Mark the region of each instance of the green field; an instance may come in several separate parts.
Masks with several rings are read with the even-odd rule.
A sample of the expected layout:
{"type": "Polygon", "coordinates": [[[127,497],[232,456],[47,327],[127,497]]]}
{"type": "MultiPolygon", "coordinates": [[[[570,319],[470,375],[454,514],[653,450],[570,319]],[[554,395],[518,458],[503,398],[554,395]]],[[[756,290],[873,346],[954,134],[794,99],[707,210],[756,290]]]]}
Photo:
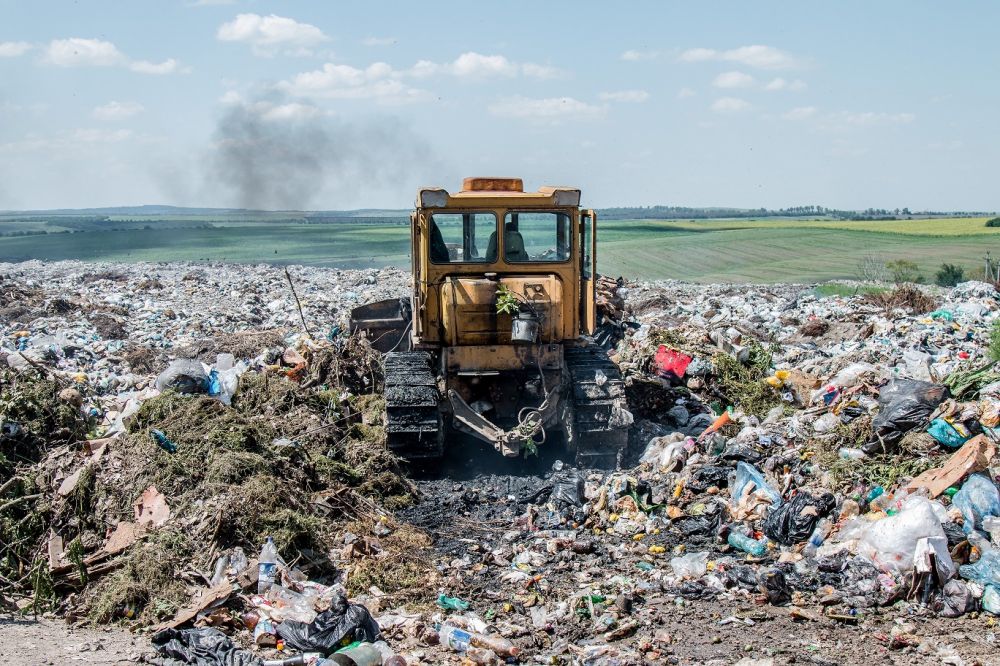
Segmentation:
{"type": "MultiPolygon", "coordinates": [[[[598,266],[601,273],[644,279],[673,278],[704,282],[814,282],[857,277],[858,262],[865,253],[878,252],[885,260],[904,259],[914,261],[929,280],[943,261],[962,265],[968,276],[981,277],[984,252],[1000,257],[1000,228],[985,228],[985,218],[858,222],[779,218],[758,220],[735,219],[694,221],[620,220],[599,222],[598,266]]],[[[332,222],[319,224],[294,223],[286,219],[198,219],[159,217],[129,229],[25,236],[0,236],[0,261],[81,259],[91,261],[218,261],[248,263],[285,263],[355,268],[409,265],[408,227],[401,223],[332,222]]],[[[0,233],[35,229],[33,223],[0,221],[0,233]]]]}

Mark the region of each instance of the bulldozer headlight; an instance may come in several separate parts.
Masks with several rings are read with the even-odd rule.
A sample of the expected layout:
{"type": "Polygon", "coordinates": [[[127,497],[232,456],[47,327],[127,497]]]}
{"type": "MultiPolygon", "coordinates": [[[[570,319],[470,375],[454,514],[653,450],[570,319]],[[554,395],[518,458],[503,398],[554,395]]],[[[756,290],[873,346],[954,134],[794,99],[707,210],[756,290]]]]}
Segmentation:
{"type": "Polygon", "coordinates": [[[554,193],[554,203],[558,206],[579,206],[581,195],[580,190],[556,190],[554,193]]]}
{"type": "Polygon", "coordinates": [[[443,189],[426,189],[419,192],[417,201],[418,207],[426,208],[433,207],[444,207],[447,203],[449,195],[447,191],[443,189]]]}

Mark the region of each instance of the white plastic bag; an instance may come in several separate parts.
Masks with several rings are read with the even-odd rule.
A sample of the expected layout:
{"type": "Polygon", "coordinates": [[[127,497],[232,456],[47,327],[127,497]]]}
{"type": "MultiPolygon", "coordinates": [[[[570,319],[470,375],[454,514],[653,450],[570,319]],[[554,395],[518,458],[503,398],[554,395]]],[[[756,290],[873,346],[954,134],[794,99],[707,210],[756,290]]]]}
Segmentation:
{"type": "Polygon", "coordinates": [[[930,537],[946,538],[931,501],[921,496],[915,496],[905,500],[898,514],[876,521],[865,532],[858,543],[858,554],[868,559],[885,570],[904,572],[912,570],[918,542],[922,539],[930,537]]]}
{"type": "Polygon", "coordinates": [[[670,563],[675,576],[679,578],[699,578],[707,572],[707,566],[709,558],[709,552],[699,552],[695,553],[689,553],[682,556],[671,558],[670,563]]]}

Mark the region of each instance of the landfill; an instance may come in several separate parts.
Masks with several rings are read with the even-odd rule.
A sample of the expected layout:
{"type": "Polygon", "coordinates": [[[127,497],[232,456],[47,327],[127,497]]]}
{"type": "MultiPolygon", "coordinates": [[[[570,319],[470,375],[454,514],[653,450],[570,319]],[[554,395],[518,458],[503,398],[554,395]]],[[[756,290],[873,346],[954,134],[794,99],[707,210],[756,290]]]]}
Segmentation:
{"type": "Polygon", "coordinates": [[[358,304],[410,294],[410,277],[404,271],[189,264],[25,263],[0,265],[0,600],[6,612],[55,614],[77,624],[120,625],[150,637],[147,664],[440,664],[853,663],[878,656],[888,663],[990,663],[1000,605],[1000,466],[996,446],[1000,417],[1000,295],[990,283],[967,282],[950,289],[910,285],[829,297],[812,285],[725,285],[601,279],[601,324],[594,339],[622,369],[632,418],[629,449],[617,470],[579,469],[554,445],[513,463],[463,445],[434,473],[411,471],[384,448],[381,355],[348,329],[349,311],[358,304]]]}

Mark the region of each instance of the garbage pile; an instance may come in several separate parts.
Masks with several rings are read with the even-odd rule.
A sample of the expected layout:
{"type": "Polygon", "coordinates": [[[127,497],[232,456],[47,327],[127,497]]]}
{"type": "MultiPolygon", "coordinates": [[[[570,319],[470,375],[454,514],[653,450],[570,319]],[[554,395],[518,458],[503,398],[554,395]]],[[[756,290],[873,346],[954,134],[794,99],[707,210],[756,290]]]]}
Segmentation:
{"type": "MultiPolygon", "coordinates": [[[[821,297],[808,287],[632,283],[602,279],[600,343],[623,369],[634,425],[627,459],[620,470],[575,469],[560,452],[544,450],[517,475],[491,473],[488,459],[460,478],[411,479],[383,446],[380,356],[361,339],[344,335],[347,312],[355,303],[406,294],[408,277],[399,272],[293,269],[291,282],[274,267],[150,265],[136,267],[36,263],[0,266],[0,598],[26,612],[52,610],[75,622],[116,623],[151,633],[154,663],[169,664],[633,664],[678,661],[680,615],[704,607],[703,623],[746,630],[767,619],[760,610],[712,615],[723,608],[778,609],[794,622],[827,627],[862,627],[883,616],[956,621],[960,616],[1000,614],[1000,500],[996,438],[1000,420],[1000,371],[990,357],[991,330],[1000,312],[1000,297],[991,285],[967,282],[951,290],[900,288],[871,296],[821,297]]],[[[916,625],[902,621],[875,637],[886,650],[931,654],[916,625]]]]}

